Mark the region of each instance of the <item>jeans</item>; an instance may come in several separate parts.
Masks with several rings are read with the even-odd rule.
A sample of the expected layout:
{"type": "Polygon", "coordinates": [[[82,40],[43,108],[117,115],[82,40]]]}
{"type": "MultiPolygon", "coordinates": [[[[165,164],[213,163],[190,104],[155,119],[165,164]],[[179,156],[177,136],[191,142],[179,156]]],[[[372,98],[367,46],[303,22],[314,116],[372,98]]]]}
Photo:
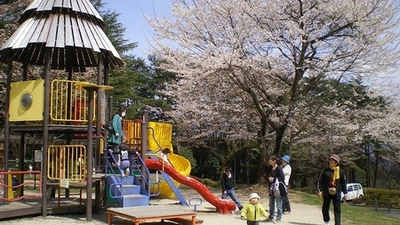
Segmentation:
{"type": "Polygon", "coordinates": [[[234,202],[237,206],[238,208],[242,208],[243,207],[237,198],[235,192],[233,188],[231,189],[227,189],[225,194],[223,191],[221,198],[224,199],[225,199],[229,196],[234,202]]]}
{"type": "Polygon", "coordinates": [[[283,198],[282,196],[280,197],[275,197],[273,194],[269,196],[269,208],[270,218],[273,219],[275,215],[275,202],[278,210],[277,217],[278,220],[281,220],[283,211],[282,213],[283,198]]]}
{"type": "Polygon", "coordinates": [[[120,165],[121,172],[122,173],[120,174],[125,173],[125,169],[130,167],[130,163],[129,160],[123,160],[120,165]]]}
{"type": "Polygon", "coordinates": [[[247,221],[247,225],[258,225],[261,224],[257,221],[247,221]]]}

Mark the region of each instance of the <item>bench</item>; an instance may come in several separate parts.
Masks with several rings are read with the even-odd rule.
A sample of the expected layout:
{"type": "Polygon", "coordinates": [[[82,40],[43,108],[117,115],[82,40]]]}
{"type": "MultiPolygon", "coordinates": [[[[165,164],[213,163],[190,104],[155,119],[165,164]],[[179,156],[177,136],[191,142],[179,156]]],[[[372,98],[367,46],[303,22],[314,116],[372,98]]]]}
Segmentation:
{"type": "Polygon", "coordinates": [[[111,208],[107,209],[108,225],[112,225],[112,217],[115,216],[121,217],[121,218],[133,221],[135,225],[139,225],[141,222],[150,221],[160,220],[181,219],[179,218],[185,219],[190,218],[189,223],[191,225],[196,225],[196,212],[190,210],[186,207],[182,206],[166,205],[155,205],[153,206],[140,206],[120,208],[111,208]]]}

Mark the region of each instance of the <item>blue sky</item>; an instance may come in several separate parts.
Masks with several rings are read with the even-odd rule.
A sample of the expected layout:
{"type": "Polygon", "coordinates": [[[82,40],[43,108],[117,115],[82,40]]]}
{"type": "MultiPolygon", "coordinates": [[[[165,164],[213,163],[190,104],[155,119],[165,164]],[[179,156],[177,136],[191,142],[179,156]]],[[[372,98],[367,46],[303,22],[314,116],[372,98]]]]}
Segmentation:
{"type": "Polygon", "coordinates": [[[125,34],[125,38],[130,42],[138,42],[138,47],[128,53],[145,59],[147,58],[147,52],[149,47],[148,42],[151,38],[152,33],[152,29],[145,19],[145,15],[153,15],[155,14],[160,15],[165,14],[170,12],[171,5],[170,0],[103,0],[103,3],[106,3],[105,8],[112,10],[120,14],[119,16],[119,20],[126,28],[125,34]]]}

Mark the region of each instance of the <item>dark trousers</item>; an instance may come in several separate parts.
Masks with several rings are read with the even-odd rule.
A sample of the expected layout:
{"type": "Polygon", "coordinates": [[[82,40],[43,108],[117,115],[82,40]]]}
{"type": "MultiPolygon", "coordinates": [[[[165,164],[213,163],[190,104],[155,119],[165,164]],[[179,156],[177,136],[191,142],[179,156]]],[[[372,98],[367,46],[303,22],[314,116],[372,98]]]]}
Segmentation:
{"type": "Polygon", "coordinates": [[[247,220],[247,225],[258,225],[261,224],[257,221],[251,221],[247,220]]]}
{"type": "Polygon", "coordinates": [[[119,163],[120,163],[119,144],[113,143],[109,143],[110,146],[111,144],[111,149],[116,162],[119,163]]]}
{"type": "Polygon", "coordinates": [[[290,202],[287,194],[284,198],[283,196],[283,202],[282,209],[283,207],[283,212],[291,212],[290,202]]]}
{"type": "Polygon", "coordinates": [[[329,213],[330,203],[332,200],[334,210],[335,224],[336,225],[341,225],[341,202],[338,196],[336,195],[334,195],[324,194],[323,198],[323,202],[322,211],[324,223],[330,221],[330,217],[329,213]]]}

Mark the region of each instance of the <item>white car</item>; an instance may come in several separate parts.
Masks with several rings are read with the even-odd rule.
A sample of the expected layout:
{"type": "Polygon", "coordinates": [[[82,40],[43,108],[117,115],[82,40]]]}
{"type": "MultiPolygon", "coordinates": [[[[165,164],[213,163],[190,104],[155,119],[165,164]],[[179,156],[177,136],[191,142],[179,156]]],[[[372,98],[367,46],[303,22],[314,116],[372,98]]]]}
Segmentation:
{"type": "MultiPolygon", "coordinates": [[[[359,198],[364,196],[363,188],[361,184],[359,183],[348,183],[347,185],[347,189],[348,193],[347,194],[347,199],[345,200],[351,200],[359,198]]],[[[343,191],[341,194],[341,199],[343,199],[343,191]]]]}

